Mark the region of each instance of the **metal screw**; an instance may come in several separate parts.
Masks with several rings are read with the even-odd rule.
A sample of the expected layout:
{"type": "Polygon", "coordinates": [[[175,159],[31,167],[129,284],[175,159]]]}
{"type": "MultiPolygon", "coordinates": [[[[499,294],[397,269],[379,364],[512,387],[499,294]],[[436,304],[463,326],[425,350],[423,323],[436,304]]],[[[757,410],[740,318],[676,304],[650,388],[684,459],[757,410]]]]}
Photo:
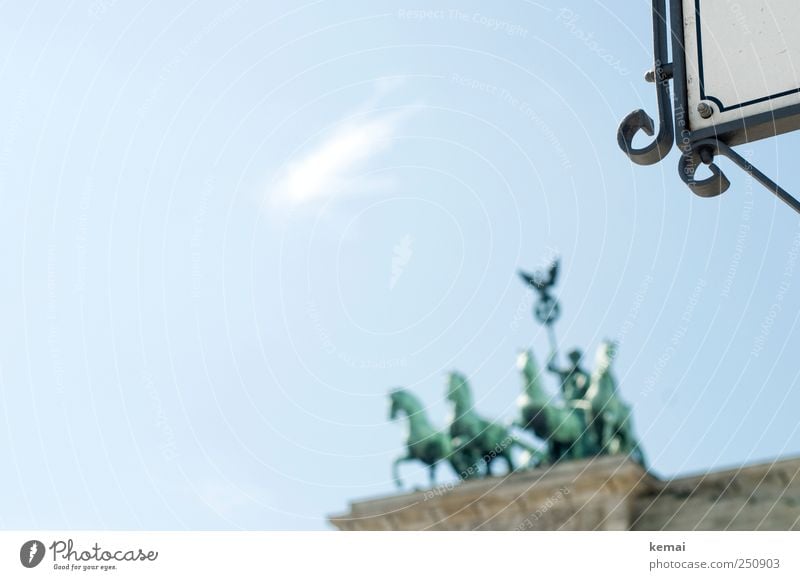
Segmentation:
{"type": "Polygon", "coordinates": [[[713,107],[708,103],[703,101],[698,104],[697,109],[698,112],[702,118],[707,119],[711,117],[714,113],[713,107]]]}

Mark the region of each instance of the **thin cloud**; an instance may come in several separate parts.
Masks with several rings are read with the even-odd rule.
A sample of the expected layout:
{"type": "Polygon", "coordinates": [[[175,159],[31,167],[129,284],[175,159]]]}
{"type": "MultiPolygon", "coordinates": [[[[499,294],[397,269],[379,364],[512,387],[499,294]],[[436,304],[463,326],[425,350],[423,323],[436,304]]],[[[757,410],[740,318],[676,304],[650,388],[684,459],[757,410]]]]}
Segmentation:
{"type": "MultiPolygon", "coordinates": [[[[364,114],[344,122],[314,145],[310,151],[287,165],[268,192],[267,201],[295,204],[302,204],[329,199],[334,196],[343,196],[386,185],[373,179],[367,179],[363,174],[369,163],[390,147],[401,123],[416,107],[410,107],[404,110],[373,114],[364,114]]],[[[397,83],[379,83],[372,98],[368,102],[371,107],[383,96],[394,89],[397,83]]]]}

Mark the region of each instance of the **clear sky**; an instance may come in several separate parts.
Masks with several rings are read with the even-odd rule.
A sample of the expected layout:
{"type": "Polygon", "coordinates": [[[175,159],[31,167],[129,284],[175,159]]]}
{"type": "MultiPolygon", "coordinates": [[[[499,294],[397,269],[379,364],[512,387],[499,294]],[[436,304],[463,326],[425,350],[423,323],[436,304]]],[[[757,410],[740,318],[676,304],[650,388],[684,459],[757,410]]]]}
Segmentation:
{"type": "MultiPolygon", "coordinates": [[[[800,219],[727,163],[731,192],[711,201],[693,197],[678,179],[676,153],[659,166],[634,167],[616,147],[618,121],[638,106],[655,114],[653,88],[642,80],[651,58],[650,2],[577,1],[556,5],[521,0],[399,3],[379,1],[257,2],[142,2],[90,0],[83,2],[0,3],[0,311],[0,528],[250,529],[327,529],[326,515],[346,510],[349,500],[393,493],[389,464],[402,450],[403,426],[386,420],[388,389],[403,384],[423,398],[432,422],[444,426],[448,410],[443,400],[446,371],[458,368],[472,379],[478,410],[488,417],[513,420],[521,382],[513,365],[518,349],[532,346],[541,361],[547,353],[546,336],[530,316],[531,297],[516,276],[517,268],[535,269],[556,252],[564,260],[559,291],[564,314],[556,330],[563,348],[584,347],[589,361],[605,336],[622,342],[616,368],[623,396],[635,406],[636,428],[655,471],[662,477],[800,454],[798,364],[800,219]]],[[[796,134],[742,147],[743,152],[790,189],[800,189],[796,134]]],[[[410,485],[425,482],[423,471],[408,465],[403,472],[410,485]]]]}

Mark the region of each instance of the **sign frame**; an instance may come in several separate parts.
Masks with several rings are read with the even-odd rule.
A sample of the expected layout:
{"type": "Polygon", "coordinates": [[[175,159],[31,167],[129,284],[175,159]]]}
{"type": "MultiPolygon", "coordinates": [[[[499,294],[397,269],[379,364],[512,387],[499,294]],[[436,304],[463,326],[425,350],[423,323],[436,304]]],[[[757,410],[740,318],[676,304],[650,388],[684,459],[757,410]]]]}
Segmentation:
{"type": "MultiPolygon", "coordinates": [[[[721,155],[729,159],[793,209],[800,214],[800,202],[733,150],[733,146],[800,129],[800,103],[750,115],[743,115],[734,119],[696,129],[691,127],[687,78],[687,58],[684,34],[684,0],[669,0],[669,13],[666,0],[652,0],[653,21],[654,67],[645,76],[646,81],[655,82],[659,114],[658,134],[647,146],[639,148],[633,145],[633,138],[641,131],[650,136],[655,134],[655,122],[642,108],[631,113],[620,123],[617,136],[619,146],[634,163],[644,165],[656,164],[666,157],[674,145],[680,150],[679,175],[692,192],[701,197],[717,197],[729,189],[730,181],[714,162],[716,156],[721,155]],[[712,174],[705,178],[694,177],[697,170],[704,163],[712,174]],[[672,60],[669,54],[668,37],[672,48],[672,60]],[[670,80],[674,90],[674,98],[670,94],[670,80]]],[[[699,24],[701,0],[687,0],[687,4],[694,4],[695,18],[699,24]]]]}

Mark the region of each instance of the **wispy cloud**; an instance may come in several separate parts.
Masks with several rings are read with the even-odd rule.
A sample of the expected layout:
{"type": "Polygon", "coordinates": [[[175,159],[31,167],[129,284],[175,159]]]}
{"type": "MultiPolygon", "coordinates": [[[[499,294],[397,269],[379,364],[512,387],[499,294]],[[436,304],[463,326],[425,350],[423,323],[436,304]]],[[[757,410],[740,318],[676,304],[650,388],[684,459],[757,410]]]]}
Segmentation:
{"type": "MultiPolygon", "coordinates": [[[[341,196],[362,191],[376,185],[378,181],[365,179],[364,172],[370,162],[390,147],[400,125],[412,109],[371,114],[366,112],[344,122],[327,134],[306,153],[286,166],[267,193],[267,201],[296,204],[300,204],[329,199],[333,196],[341,196]]],[[[390,86],[379,85],[368,103],[372,106],[378,98],[390,90],[390,86]]]]}

